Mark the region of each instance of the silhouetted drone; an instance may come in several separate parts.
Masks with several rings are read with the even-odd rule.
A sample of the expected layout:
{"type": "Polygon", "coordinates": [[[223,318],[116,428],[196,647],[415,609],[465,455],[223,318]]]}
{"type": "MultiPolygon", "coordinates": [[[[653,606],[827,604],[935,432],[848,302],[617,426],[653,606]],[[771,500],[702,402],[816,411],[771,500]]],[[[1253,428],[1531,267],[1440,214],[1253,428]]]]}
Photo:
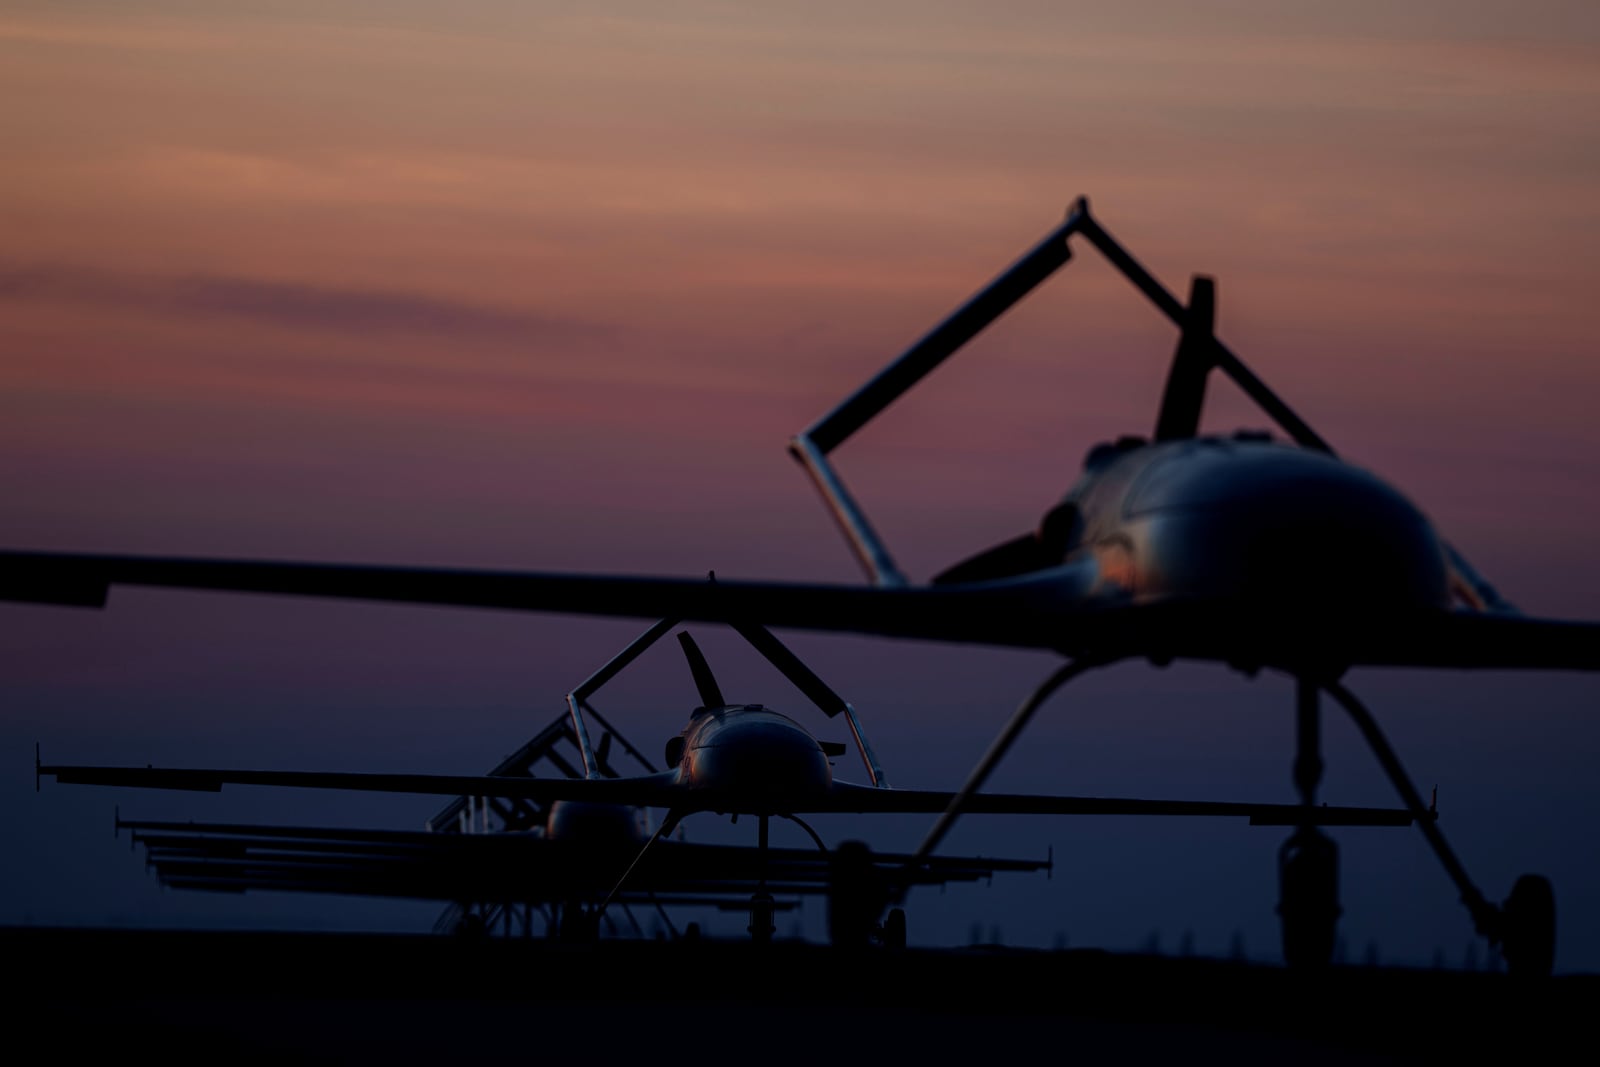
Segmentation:
{"type": "MultiPolygon", "coordinates": [[[[382,834],[363,845],[352,831],[341,832],[339,847],[317,846],[337,869],[305,861],[307,832],[286,828],[276,834],[204,831],[177,838],[163,825],[152,862],[187,883],[239,888],[254,879],[268,886],[352,886],[362,891],[461,892],[458,900],[549,900],[565,914],[582,918],[563,927],[593,935],[601,915],[625,889],[710,895],[748,883],[751,933],[762,942],[773,935],[774,890],[795,893],[829,874],[830,935],[837,944],[861,945],[874,937],[903,948],[906,916],[898,906],[878,925],[887,903],[914,885],[942,884],[980,871],[1039,869],[1028,861],[947,858],[930,870],[925,857],[903,858],[891,872],[860,843],[839,850],[832,863],[806,864],[783,852],[770,885],[769,820],[782,817],[805,829],[825,858],[829,849],[801,815],[820,812],[939,813],[951,807],[953,792],[891,789],[854,709],[769,631],[741,622],[734,628],[823,712],[845,717],[872,786],[835,779],[830,758],[847,752],[843,743],[820,742],[798,722],[763,705],[728,703],[702,652],[687,631],[677,634],[700,699],[685,728],[666,742],[666,770],[656,772],[624,738],[623,747],[653,773],[619,777],[605,758],[615,731],[589,704],[596,692],[677,624],[665,619],[651,627],[567,695],[566,731],[580,750],[583,777],[479,776],[36,765],[37,772],[61,783],[216,791],[228,784],[463,795],[465,825],[471,825],[473,801],[537,805],[544,810],[542,833],[517,845],[382,834]],[[706,811],[757,816],[759,842],[750,858],[713,846],[677,847],[663,865],[658,844],[690,814],[706,811]],[[667,814],[647,838],[639,834],[638,808],[663,808],[667,814]],[[586,713],[606,727],[599,750],[590,744],[586,713]],[[348,854],[357,847],[371,854],[356,862],[348,854]],[[295,857],[286,871],[281,853],[295,857]]],[[[1255,825],[1293,825],[1304,817],[1298,806],[1277,804],[986,794],[969,799],[965,810],[982,813],[1246,817],[1255,825]]],[[[1413,820],[1405,810],[1322,806],[1309,816],[1319,825],[1406,826],[1413,820]]]]}
{"type": "Polygon", "coordinates": [[[1457,887],[1479,931],[1501,947],[1513,971],[1548,973],[1554,953],[1554,910],[1548,881],[1525,875],[1502,906],[1491,903],[1468,878],[1371,715],[1339,681],[1347,668],[1365,666],[1600,670],[1600,624],[1524,618],[1497,595],[1408,499],[1373,475],[1339,460],[1330,446],[1214,336],[1215,286],[1197,275],[1186,307],[1091,218],[1086,200],[1078,199],[1061,226],[888,367],[790,444],[816,483],[872,581],[871,586],[725,581],[27,552],[0,553],[0,595],[14,600],[101,607],[114,583],[559,612],[718,621],[1054,650],[1072,659],[1023,702],[917,852],[931,852],[1043,700],[1079,673],[1125,658],[1214,660],[1251,673],[1270,667],[1297,680],[1296,781],[1304,815],[1279,857],[1285,957],[1293,964],[1321,965],[1331,954],[1337,917],[1336,852],[1311,815],[1321,774],[1319,700],[1324,691],[1351,715],[1457,887]],[[1034,530],[946,570],[924,586],[909,584],[826,455],[1070,259],[1070,239],[1087,239],[1181,330],[1152,439],[1128,438],[1092,448],[1077,482],[1034,530]],[[1289,435],[1292,446],[1251,434],[1227,438],[1198,435],[1206,383],[1213,369],[1230,377],[1289,435]]]}

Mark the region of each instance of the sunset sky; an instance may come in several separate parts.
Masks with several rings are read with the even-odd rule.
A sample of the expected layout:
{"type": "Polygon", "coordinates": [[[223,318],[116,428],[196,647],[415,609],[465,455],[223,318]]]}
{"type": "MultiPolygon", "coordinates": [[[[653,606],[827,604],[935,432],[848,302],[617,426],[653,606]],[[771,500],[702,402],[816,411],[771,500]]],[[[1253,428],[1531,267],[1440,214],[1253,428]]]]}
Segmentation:
{"type": "MultiPolygon", "coordinates": [[[[854,581],[859,572],[783,445],[1055,225],[1075,197],[1175,291],[1196,271],[1217,277],[1221,337],[1347,456],[1406,490],[1509,598],[1531,614],[1600,618],[1600,250],[1600,8],[1591,2],[874,3],[196,2],[10,2],[0,9],[0,474],[6,547],[854,581]]],[[[108,831],[112,814],[417,826],[433,802],[232,791],[217,797],[53,787],[33,796],[27,764],[38,739],[48,760],[468,773],[485,770],[561,709],[561,696],[642,627],[631,622],[120,591],[106,613],[0,607],[0,748],[13,754],[11,876],[0,890],[0,922],[149,922],[426,927],[435,909],[162,893],[108,831]]],[[[1086,245],[1061,274],[837,454],[842,471],[915,578],[1034,525],[1098,439],[1149,430],[1175,334],[1086,245]]],[[[1562,920],[1558,967],[1600,970],[1599,679],[1371,671],[1350,681],[1372,703],[1424,789],[1438,782],[1443,826],[1491,899],[1527,869],[1553,877],[1562,920]]],[[[912,901],[912,941],[963,943],[976,922],[1022,944],[1165,945],[1221,954],[1238,931],[1254,956],[1274,957],[1274,831],[1164,823],[968,820],[948,850],[1057,855],[1056,876],[912,901]]],[[[1124,666],[1060,696],[994,782],[1007,790],[1290,800],[1290,686],[1210,669],[1124,666]]],[[[953,788],[1051,657],[810,635],[793,644],[860,709],[897,786],[953,788]]],[[[1342,832],[1348,954],[1459,965],[1472,929],[1416,834],[1342,832]]],[[[665,647],[598,703],[654,754],[693,700],[686,673],[665,647]]],[[[1352,730],[1330,725],[1329,801],[1388,804],[1390,795],[1352,730]]],[[[725,687],[806,717],[797,697],[731,640],[706,636],[725,687]]],[[[828,823],[828,834],[912,846],[927,820],[828,823]]],[[[1265,418],[1218,385],[1209,426],[1265,425],[1265,418]]],[[[699,839],[744,839],[707,821],[699,839]]]]}

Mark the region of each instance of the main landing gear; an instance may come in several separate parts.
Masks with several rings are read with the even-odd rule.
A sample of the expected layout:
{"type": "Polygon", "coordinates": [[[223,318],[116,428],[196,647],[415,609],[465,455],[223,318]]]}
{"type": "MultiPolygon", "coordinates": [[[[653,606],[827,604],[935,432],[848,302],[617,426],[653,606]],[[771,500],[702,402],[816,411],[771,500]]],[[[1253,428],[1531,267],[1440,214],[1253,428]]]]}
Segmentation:
{"type": "Polygon", "coordinates": [[[1282,845],[1278,857],[1280,895],[1277,910],[1281,920],[1283,957],[1289,967],[1301,970],[1319,969],[1330,963],[1336,942],[1337,922],[1342,910],[1338,901],[1338,854],[1335,842],[1315,827],[1301,827],[1282,845]]]}
{"type": "Polygon", "coordinates": [[[1308,816],[1279,851],[1279,905],[1285,962],[1295,970],[1323,969],[1331,961],[1340,911],[1338,900],[1338,857],[1336,844],[1316,827],[1310,815],[1323,767],[1320,750],[1319,695],[1324,692],[1347,710],[1460,894],[1479,932],[1501,951],[1511,975],[1544,977],[1552,972],[1555,946],[1555,911],[1552,887],[1545,877],[1530,874],[1519,878],[1505,902],[1500,907],[1489,902],[1472,882],[1435,823],[1436,814],[1422,799],[1370,712],[1341,683],[1297,676],[1296,756],[1293,776],[1308,816]]]}
{"type": "Polygon", "coordinates": [[[1278,852],[1279,894],[1278,912],[1281,923],[1284,962],[1295,969],[1319,969],[1330,964],[1336,942],[1337,921],[1342,911],[1338,901],[1338,846],[1313,823],[1311,816],[1324,766],[1320,754],[1319,689],[1305,678],[1296,679],[1296,756],[1293,767],[1294,780],[1306,818],[1278,852]]]}
{"type": "Polygon", "coordinates": [[[876,943],[887,949],[898,950],[906,947],[906,914],[902,907],[893,907],[885,914],[884,910],[890,901],[890,888],[882,872],[874,862],[869,847],[861,841],[844,841],[831,852],[828,909],[829,940],[834,947],[852,950],[863,950],[876,943]]]}
{"type": "Polygon", "coordinates": [[[747,929],[755,943],[759,945],[770,944],[776,931],[774,898],[767,889],[767,868],[769,841],[769,815],[761,814],[758,818],[759,831],[758,842],[758,855],[759,873],[758,886],[750,901],[750,921],[747,929]]]}

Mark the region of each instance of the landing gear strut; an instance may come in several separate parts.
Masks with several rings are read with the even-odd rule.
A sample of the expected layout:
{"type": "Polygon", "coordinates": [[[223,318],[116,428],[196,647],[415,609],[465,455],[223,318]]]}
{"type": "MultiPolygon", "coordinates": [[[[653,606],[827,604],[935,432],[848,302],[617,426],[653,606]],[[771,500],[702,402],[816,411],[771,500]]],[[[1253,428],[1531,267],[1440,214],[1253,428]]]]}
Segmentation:
{"type": "Polygon", "coordinates": [[[897,907],[890,909],[883,922],[880,937],[884,948],[893,951],[904,949],[906,945],[906,914],[903,908],[897,907]]]}
{"type": "Polygon", "coordinates": [[[759,872],[758,887],[750,900],[750,921],[747,929],[756,944],[770,944],[776,930],[774,897],[767,891],[766,883],[769,837],[769,815],[761,814],[758,818],[759,833],[758,838],[758,856],[759,872]]]}
{"type": "Polygon", "coordinates": [[[1555,945],[1555,910],[1552,887],[1545,877],[1528,874],[1519,878],[1501,908],[1501,951],[1507,963],[1508,971],[1511,975],[1537,977],[1549,975],[1553,968],[1555,945]]]}
{"type": "Polygon", "coordinates": [[[1416,823],[1458,890],[1475,923],[1476,931],[1499,947],[1512,974],[1531,977],[1547,976],[1553,968],[1555,927],[1553,891],[1547,879],[1533,874],[1519,878],[1507,900],[1499,907],[1489,902],[1472,882],[1435,823],[1433,811],[1427,807],[1370,712],[1338,682],[1326,682],[1322,687],[1348,712],[1404,802],[1416,823]]]}
{"type": "Polygon", "coordinates": [[[1286,965],[1297,970],[1316,970],[1327,966],[1331,960],[1336,941],[1337,921],[1341,911],[1338,901],[1338,854],[1335,842],[1315,828],[1302,826],[1283,844],[1278,857],[1280,896],[1277,910],[1281,918],[1283,955],[1286,965]]]}
{"type": "Polygon", "coordinates": [[[1286,965],[1302,971],[1325,968],[1331,961],[1337,937],[1337,922],[1342,910],[1338,901],[1338,853],[1336,843],[1314,825],[1309,817],[1323,770],[1320,748],[1319,688],[1304,677],[1297,678],[1296,755],[1293,774],[1303,808],[1309,815],[1280,849],[1278,857],[1280,898],[1277,910],[1281,920],[1283,953],[1286,965]]]}

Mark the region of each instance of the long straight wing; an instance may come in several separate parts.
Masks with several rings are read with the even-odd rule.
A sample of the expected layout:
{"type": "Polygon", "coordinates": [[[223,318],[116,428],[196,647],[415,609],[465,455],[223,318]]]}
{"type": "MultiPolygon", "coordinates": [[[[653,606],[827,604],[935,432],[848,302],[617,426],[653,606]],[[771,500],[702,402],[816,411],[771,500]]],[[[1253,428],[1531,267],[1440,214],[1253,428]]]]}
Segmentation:
{"type": "MultiPolygon", "coordinates": [[[[1349,826],[1408,826],[1414,821],[1406,809],[1319,806],[1308,810],[1293,804],[1281,804],[976,793],[970,796],[962,806],[967,813],[986,814],[1122,815],[1247,817],[1253,825],[1285,826],[1306,824],[1349,826]]],[[[953,792],[887,789],[835,782],[828,806],[815,806],[814,811],[866,813],[944,813],[955,796],[953,792]]]]}
{"type": "Polygon", "coordinates": [[[740,623],[985,645],[1045,648],[1076,656],[1202,659],[1253,667],[1299,665],[1311,648],[1325,664],[1486,669],[1600,670],[1600,623],[1445,610],[1333,615],[1310,603],[1291,617],[1247,603],[1107,600],[1093,595],[1093,563],[1063,566],[1009,579],[925,587],[888,588],[784,582],[718,581],[527,572],[0,551],[0,599],[89,607],[103,607],[112,584],[290,595],[542,612],[740,623]]]}
{"type": "MultiPolygon", "coordinates": [[[[477,834],[118,820],[146,850],[147,861],[165,886],[227,892],[275,890],[448,900],[506,901],[592,899],[605,895],[638,852],[638,843],[552,840],[525,833],[477,834]]],[[[744,903],[757,889],[783,886],[786,893],[823,893],[832,883],[829,854],[820,850],[697,844],[664,839],[630,877],[618,901],[646,900],[667,905],[744,903]]],[[[1046,869],[1050,861],[934,856],[912,876],[917,885],[972,881],[1005,871],[1030,872],[1046,869]]],[[[883,874],[903,875],[907,855],[872,854],[872,862],[883,874]]]]}
{"type": "MultiPolygon", "coordinates": [[[[47,765],[37,767],[38,774],[53,776],[59,783],[209,791],[219,791],[227,784],[519,798],[543,803],[560,800],[670,808],[678,810],[753,811],[772,808],[770,800],[747,806],[738,797],[682,787],[672,771],[633,779],[548,779],[406,774],[144,768],[47,765]]],[[[1164,801],[1006,794],[976,794],[966,803],[967,812],[992,814],[1141,815],[1246,817],[1258,825],[1293,825],[1305,820],[1299,806],[1198,801],[1164,801]]],[[[826,796],[778,806],[787,813],[939,813],[946,810],[954,796],[952,792],[880,789],[835,781],[826,796]]],[[[1313,822],[1325,825],[1410,825],[1411,817],[1403,809],[1316,807],[1313,822]]]]}
{"type": "MultiPolygon", "coordinates": [[[[160,820],[118,820],[117,828],[131,831],[135,843],[218,856],[258,841],[267,849],[299,850],[311,843],[332,843],[337,847],[360,846],[433,848],[493,852],[533,849],[559,850],[571,844],[521,832],[496,832],[483,834],[358,828],[306,827],[160,820]]],[[[978,859],[936,854],[923,860],[930,871],[1037,871],[1049,867],[1049,861],[986,857],[978,859]]],[[[683,855],[695,863],[748,860],[753,867],[761,860],[752,846],[685,842],[669,839],[658,842],[658,849],[683,855]]],[[[772,846],[767,850],[769,862],[798,862],[828,856],[810,847],[797,849],[772,846]]],[[[870,853],[873,862],[886,869],[903,867],[912,857],[907,853],[870,853]]],[[[637,852],[630,844],[622,852],[624,859],[632,859],[637,852]]],[[[596,850],[591,842],[568,851],[596,850]]]]}
{"type": "Polygon", "coordinates": [[[45,765],[37,767],[38,775],[54,777],[59,783],[219,792],[226,785],[249,785],[523,799],[537,803],[570,800],[634,806],[671,807],[680,801],[685,793],[673,771],[634,778],[600,779],[540,778],[353,772],[286,771],[45,765]]]}
{"type": "Polygon", "coordinates": [[[773,582],[723,581],[362,565],[198,559],[0,551],[0,599],[81,607],[104,607],[112,584],[274,594],[525,611],[635,617],[669,617],[702,622],[752,622],[775,626],[954,641],[1050,647],[1036,586],[995,584],[984,588],[884,590],[860,586],[773,582]]]}

